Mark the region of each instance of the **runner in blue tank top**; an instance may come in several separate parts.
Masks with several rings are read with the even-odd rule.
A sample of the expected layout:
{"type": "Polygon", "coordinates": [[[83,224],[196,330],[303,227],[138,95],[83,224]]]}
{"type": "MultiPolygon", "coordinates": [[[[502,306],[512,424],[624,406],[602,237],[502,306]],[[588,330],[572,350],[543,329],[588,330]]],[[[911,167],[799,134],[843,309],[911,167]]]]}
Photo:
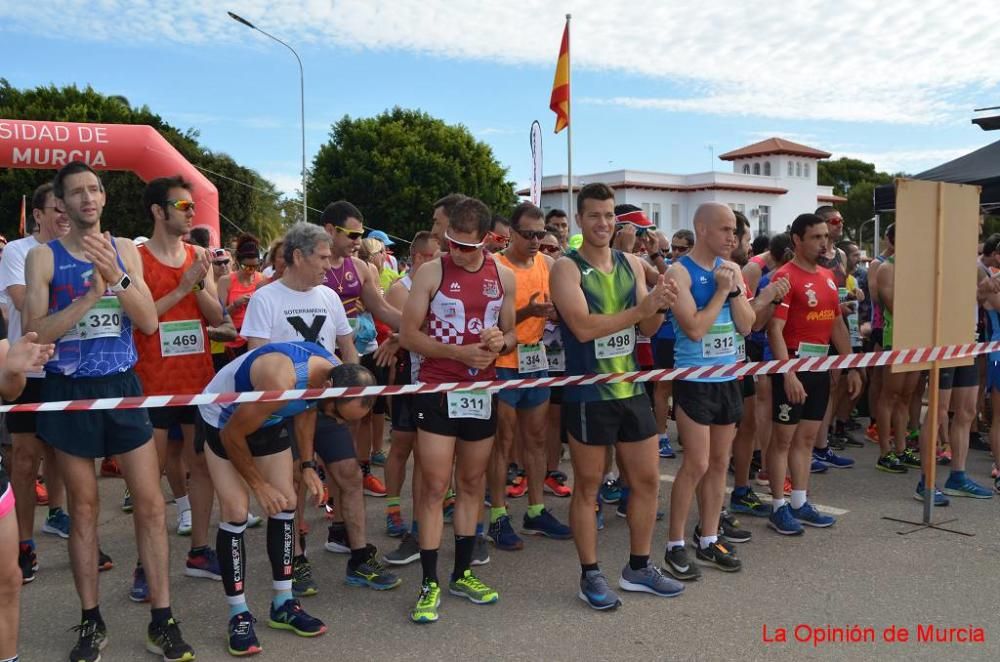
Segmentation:
{"type": "MultiPolygon", "coordinates": [[[[156,306],[143,279],[142,264],[133,241],[101,233],[101,215],[107,198],[98,175],[87,165],[76,160],[60,169],[53,182],[55,196],[72,223],[69,233],[61,239],[33,248],[26,259],[25,331],[35,331],[42,343],[56,343],[56,353],[47,366],[42,391],[42,401],[54,401],[143,395],[132,368],[137,358],[131,327],[148,336],[158,329],[156,306]]],[[[115,455],[133,495],[135,536],[142,565],[136,569],[133,599],[148,600],[153,608],[145,646],[171,660],[192,660],[195,652],[184,641],[170,608],[167,547],[159,464],[149,419],[144,409],[40,413],[37,420],[37,436],[55,448],[65,479],[72,526],[69,543],[73,574],[83,609],[77,643],[69,657],[74,660],[96,660],[107,641],[107,631],[98,607],[97,488],[92,460],[115,455]]]]}
{"type": "MultiPolygon", "coordinates": [[[[684,527],[696,490],[700,492],[699,507],[700,524],[695,528],[697,562],[731,572],[741,570],[741,563],[732,551],[718,541],[719,520],[724,497],[725,478],[737,421],[742,417],[742,393],[736,377],[698,377],[677,381],[674,386],[674,402],[680,436],[685,440],[684,458],[671,492],[670,515],[665,569],[678,579],[691,580],[700,576],[700,571],[690,560],[684,548],[684,527]]],[[[697,209],[693,220],[696,236],[694,249],[671,267],[667,274],[677,282],[679,295],[672,309],[676,339],[675,364],[678,368],[726,365],[737,363],[736,334],[747,335],[755,319],[748,301],[739,267],[727,259],[736,244],[736,217],[727,205],[706,202],[697,209]]]]}

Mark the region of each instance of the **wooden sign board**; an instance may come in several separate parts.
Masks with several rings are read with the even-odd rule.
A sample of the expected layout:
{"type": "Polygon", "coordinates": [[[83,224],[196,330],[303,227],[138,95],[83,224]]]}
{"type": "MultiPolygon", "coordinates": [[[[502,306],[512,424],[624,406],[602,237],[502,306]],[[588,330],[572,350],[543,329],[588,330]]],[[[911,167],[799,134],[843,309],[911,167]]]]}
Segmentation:
{"type": "MultiPolygon", "coordinates": [[[[893,349],[906,349],[975,342],[978,311],[976,297],[980,186],[903,179],[896,179],[896,212],[893,349]]],[[[931,363],[893,366],[893,373],[928,369],[931,363]]],[[[941,367],[971,365],[974,357],[940,362],[941,367]]]]}

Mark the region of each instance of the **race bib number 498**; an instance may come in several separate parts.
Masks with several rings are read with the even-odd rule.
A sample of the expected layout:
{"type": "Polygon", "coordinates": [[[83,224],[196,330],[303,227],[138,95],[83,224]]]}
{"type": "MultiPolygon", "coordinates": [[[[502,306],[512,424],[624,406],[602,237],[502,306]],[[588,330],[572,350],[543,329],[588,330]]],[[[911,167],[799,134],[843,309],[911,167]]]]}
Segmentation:
{"type": "Polygon", "coordinates": [[[598,360],[603,359],[614,358],[631,354],[634,350],[635,346],[635,330],[633,326],[629,328],[594,340],[595,355],[598,360]]]}

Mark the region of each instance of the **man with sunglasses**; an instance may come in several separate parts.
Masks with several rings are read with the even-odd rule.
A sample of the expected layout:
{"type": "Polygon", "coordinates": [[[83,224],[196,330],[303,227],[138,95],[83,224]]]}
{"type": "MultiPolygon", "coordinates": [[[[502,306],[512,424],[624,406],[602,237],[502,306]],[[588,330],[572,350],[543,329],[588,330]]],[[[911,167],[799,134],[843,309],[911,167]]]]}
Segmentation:
{"type": "MultiPolygon", "coordinates": [[[[630,557],[618,582],[624,590],[648,592],[665,597],[678,595],[684,586],[664,576],[649,560],[660,479],[656,454],[656,427],[647,393],[641,384],[622,382],[565,387],[563,407],[576,483],[570,504],[571,526],[581,566],[579,597],[595,610],[613,609],[621,604],[597,563],[597,524],[593,509],[603,476],[607,446],[615,445],[618,462],[628,473],[631,491],[627,516],[630,532],[630,557]]],[[[636,330],[651,336],[663,322],[663,311],[676,301],[676,284],[660,275],[652,290],[647,290],[642,265],[637,257],[610,248],[615,222],[613,189],[602,183],[589,183],[578,192],[577,219],[583,238],[582,247],[556,262],[550,276],[551,298],[562,321],[568,374],[619,373],[638,370],[634,350],[636,330]]]]}
{"type": "Polygon", "coordinates": [[[509,245],[511,238],[511,222],[506,218],[498,214],[494,214],[490,231],[486,234],[486,250],[492,253],[497,253],[505,249],[509,245]]]}
{"type": "MultiPolygon", "coordinates": [[[[158,328],[157,307],[143,279],[142,262],[131,239],[113,238],[99,229],[106,196],[101,180],[91,166],[76,160],[63,167],[54,178],[54,192],[72,223],[68,235],[32,249],[27,258],[24,329],[38,333],[40,343],[56,343],[56,355],[47,364],[41,401],[53,401],[143,395],[133,368],[138,358],[132,328],[151,336],[158,328]]],[[[95,458],[115,456],[133,496],[135,537],[149,588],[152,619],[147,631],[146,647],[163,655],[164,660],[194,660],[194,650],[184,642],[170,608],[167,536],[164,523],[164,500],[160,488],[160,468],[148,415],[144,409],[39,413],[38,437],[55,448],[64,477],[73,522],[69,540],[72,569],[83,611],[76,644],[70,656],[72,660],[96,661],[107,642],[107,630],[98,606],[98,569],[97,522],[100,509],[93,462],[95,458]]]]}
{"type": "MultiPolygon", "coordinates": [[[[505,501],[507,466],[515,437],[520,432],[520,449],[526,471],[529,504],[523,519],[522,530],[525,534],[546,536],[558,540],[570,539],[570,529],[544,508],[544,482],[546,478],[546,424],[550,388],[500,390],[498,394],[499,414],[499,429],[490,464],[489,476],[491,504],[489,534],[498,548],[516,550],[524,545],[512,528],[505,501]]],[[[513,272],[516,284],[515,302],[517,347],[515,351],[500,356],[496,362],[498,379],[528,379],[548,376],[548,364],[545,346],[542,341],[546,321],[557,319],[549,297],[549,273],[553,261],[537,251],[545,234],[543,212],[533,204],[526,202],[518,205],[511,216],[512,242],[499,256],[499,261],[513,272]]]]}
{"type": "MultiPolygon", "coordinates": [[[[479,200],[467,197],[453,207],[445,237],[449,252],[423,266],[414,276],[410,295],[405,304],[400,339],[403,348],[423,356],[418,377],[420,382],[433,383],[494,379],[497,355],[515,350],[515,276],[483,249],[492,218],[488,207],[479,200]]],[[[417,624],[437,621],[441,590],[437,574],[437,561],[443,526],[442,502],[454,472],[457,492],[453,522],[455,537],[455,563],[449,584],[450,592],[480,605],[498,601],[498,593],[483,583],[470,570],[476,539],[476,525],[484,496],[485,478],[496,428],[495,398],[487,391],[418,394],[414,399],[417,433],[416,453],[422,476],[422,498],[416,509],[421,526],[418,531],[423,578],[420,595],[409,617],[417,624]]]]}

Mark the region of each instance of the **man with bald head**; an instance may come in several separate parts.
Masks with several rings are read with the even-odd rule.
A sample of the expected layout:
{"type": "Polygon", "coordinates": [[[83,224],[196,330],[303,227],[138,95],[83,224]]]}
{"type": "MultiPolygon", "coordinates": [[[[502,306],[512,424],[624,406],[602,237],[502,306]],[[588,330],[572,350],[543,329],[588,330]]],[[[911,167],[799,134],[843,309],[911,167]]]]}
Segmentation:
{"type": "MultiPolygon", "coordinates": [[[[684,458],[672,488],[665,569],[679,580],[694,580],[702,574],[684,550],[684,529],[692,501],[697,491],[700,522],[695,528],[696,563],[729,572],[741,570],[741,563],[732,551],[718,540],[720,514],[724,498],[725,478],[735,432],[735,425],[742,416],[742,396],[740,384],[735,377],[700,377],[676,381],[673,394],[679,435],[684,439],[684,458]]],[[[737,363],[737,338],[750,332],[755,316],[747,297],[739,267],[728,259],[736,245],[737,218],[727,205],[706,202],[697,208],[694,219],[695,241],[693,249],[670,266],[666,276],[676,281],[679,293],[672,309],[675,335],[675,368],[727,365],[737,363]]]]}

